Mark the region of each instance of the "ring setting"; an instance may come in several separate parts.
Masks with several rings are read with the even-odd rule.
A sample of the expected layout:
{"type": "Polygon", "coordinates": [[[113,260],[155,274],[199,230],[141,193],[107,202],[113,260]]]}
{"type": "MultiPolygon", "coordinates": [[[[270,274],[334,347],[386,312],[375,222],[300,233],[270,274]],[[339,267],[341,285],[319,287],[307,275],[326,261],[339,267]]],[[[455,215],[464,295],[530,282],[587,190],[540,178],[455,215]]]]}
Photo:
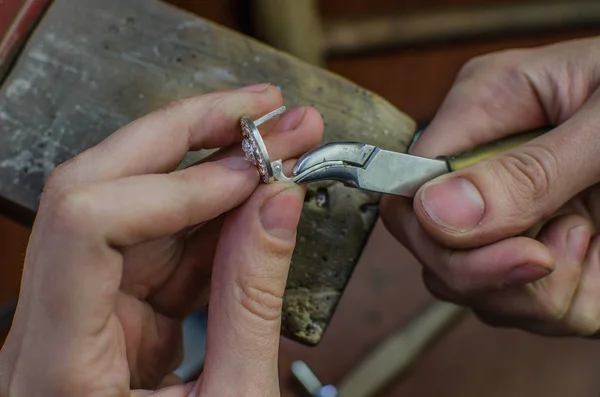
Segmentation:
{"type": "Polygon", "coordinates": [[[273,168],[265,145],[258,127],[262,124],[279,115],[285,112],[287,107],[283,106],[254,121],[248,117],[242,117],[240,121],[242,132],[242,141],[241,146],[247,160],[257,167],[263,183],[269,183],[273,177],[273,168]]]}

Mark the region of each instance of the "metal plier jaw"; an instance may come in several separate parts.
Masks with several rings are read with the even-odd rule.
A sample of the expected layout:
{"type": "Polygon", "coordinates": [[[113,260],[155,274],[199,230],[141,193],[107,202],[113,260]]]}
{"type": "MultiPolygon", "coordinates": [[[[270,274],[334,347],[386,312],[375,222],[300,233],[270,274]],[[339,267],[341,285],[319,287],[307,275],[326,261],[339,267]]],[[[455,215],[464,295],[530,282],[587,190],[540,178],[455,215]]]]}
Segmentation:
{"type": "MultiPolygon", "coordinates": [[[[433,159],[384,150],[378,147],[358,142],[342,142],[328,143],[305,154],[294,166],[290,178],[284,174],[282,160],[271,162],[258,128],[262,124],[285,111],[287,107],[283,106],[256,120],[245,117],[240,120],[242,131],[242,147],[247,159],[257,166],[264,183],[268,183],[273,179],[286,182],[305,183],[329,180],[339,181],[347,186],[364,190],[408,197],[413,197],[422,185],[441,175],[461,169],[474,163],[518,146],[538,137],[550,129],[546,128],[511,136],[499,142],[494,142],[464,153],[433,159]]],[[[420,134],[417,133],[410,146],[420,134]]]]}
{"type": "Polygon", "coordinates": [[[550,130],[545,128],[510,136],[500,141],[492,142],[469,151],[433,159],[402,153],[385,150],[375,146],[357,142],[338,142],[326,144],[311,151],[302,156],[293,168],[291,178],[284,175],[281,160],[272,163],[272,177],[277,180],[286,182],[305,183],[328,180],[340,181],[345,185],[363,190],[408,197],[414,197],[420,187],[431,180],[447,173],[459,170],[485,159],[517,147],[530,141],[550,130]]]}
{"type": "Polygon", "coordinates": [[[356,142],[344,142],[340,143],[332,143],[326,144],[302,156],[294,166],[292,172],[292,177],[286,177],[278,166],[279,162],[274,162],[274,177],[279,180],[300,183],[306,183],[324,180],[336,180],[341,182],[348,186],[359,187],[358,173],[359,169],[363,169],[367,164],[369,159],[377,148],[374,146],[356,142]]]}
{"type": "Polygon", "coordinates": [[[419,187],[432,178],[448,172],[448,168],[446,162],[442,160],[428,159],[385,150],[375,146],[358,142],[336,142],[323,145],[304,155],[300,158],[293,168],[291,177],[284,176],[282,162],[279,160],[272,163],[273,177],[280,181],[299,183],[307,183],[328,180],[338,181],[347,186],[375,192],[413,197],[419,187]]]}

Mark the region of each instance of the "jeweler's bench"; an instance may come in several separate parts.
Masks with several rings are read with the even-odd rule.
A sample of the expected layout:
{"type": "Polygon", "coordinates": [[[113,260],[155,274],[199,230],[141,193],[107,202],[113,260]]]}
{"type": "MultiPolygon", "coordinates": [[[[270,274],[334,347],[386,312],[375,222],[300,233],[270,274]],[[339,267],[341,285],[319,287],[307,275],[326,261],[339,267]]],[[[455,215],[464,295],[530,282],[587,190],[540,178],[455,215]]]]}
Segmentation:
{"type": "MultiPolygon", "coordinates": [[[[269,82],[281,87],[287,107],[308,104],[315,106],[325,119],[325,141],[356,140],[398,151],[406,150],[415,128],[414,122],[383,99],[333,74],[305,63],[253,40],[156,0],[57,0],[32,2],[38,7],[15,18],[17,29],[6,34],[0,50],[0,212],[29,225],[33,221],[45,178],[55,166],[100,141],[124,124],[171,101],[220,89],[227,89],[260,82],[269,82]],[[31,36],[20,35],[30,27],[31,36]],[[17,43],[26,44],[19,53],[17,43]]],[[[336,183],[310,184],[285,297],[283,334],[307,345],[319,342],[354,269],[377,218],[377,195],[343,187],[336,183]]],[[[204,153],[190,153],[183,166],[199,159],[204,153]]]]}

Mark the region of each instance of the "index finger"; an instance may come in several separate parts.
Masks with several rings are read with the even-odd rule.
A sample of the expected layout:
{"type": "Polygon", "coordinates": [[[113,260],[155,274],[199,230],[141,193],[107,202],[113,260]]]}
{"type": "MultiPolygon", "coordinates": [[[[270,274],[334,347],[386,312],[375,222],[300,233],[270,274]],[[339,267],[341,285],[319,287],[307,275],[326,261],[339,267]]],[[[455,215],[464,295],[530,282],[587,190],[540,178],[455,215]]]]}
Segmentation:
{"type": "Polygon", "coordinates": [[[485,143],[530,130],[550,126],[559,126],[576,114],[595,91],[600,80],[596,67],[600,54],[597,50],[599,39],[594,37],[576,40],[530,49],[518,49],[499,52],[475,58],[465,65],[459,74],[457,80],[435,117],[414,146],[413,154],[431,157],[465,151],[485,143]]]}
{"type": "Polygon", "coordinates": [[[232,144],[241,138],[239,119],[243,114],[254,118],[282,105],[281,92],[275,87],[268,84],[262,84],[231,92],[217,92],[178,101],[145,116],[125,126],[97,145],[87,150],[61,166],[53,174],[49,182],[50,186],[99,181],[137,175],[168,172],[172,171],[180,164],[187,152],[203,149],[211,149],[232,144]]]}
{"type": "Polygon", "coordinates": [[[466,151],[485,143],[513,134],[541,127],[547,125],[546,116],[534,88],[522,74],[512,71],[511,67],[483,65],[464,68],[431,122],[425,129],[411,149],[411,153],[427,157],[434,157],[466,151]],[[474,68],[478,70],[469,73],[463,72],[474,68]]]}

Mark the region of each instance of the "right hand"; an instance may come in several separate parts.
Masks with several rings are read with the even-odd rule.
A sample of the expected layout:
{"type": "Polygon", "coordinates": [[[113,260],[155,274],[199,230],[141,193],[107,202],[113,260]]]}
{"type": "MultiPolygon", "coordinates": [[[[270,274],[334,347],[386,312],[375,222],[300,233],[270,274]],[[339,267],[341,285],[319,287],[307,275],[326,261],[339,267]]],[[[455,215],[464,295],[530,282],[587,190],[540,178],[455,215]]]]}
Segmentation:
{"type": "Polygon", "coordinates": [[[600,222],[600,78],[600,37],[532,49],[506,51],[477,58],[465,66],[435,118],[413,147],[412,154],[433,157],[464,151],[509,135],[551,125],[556,126],[552,131],[522,146],[459,171],[442,176],[424,185],[415,196],[414,202],[400,197],[385,197],[382,203],[382,215],[387,228],[423,263],[425,284],[436,297],[472,308],[477,315],[489,324],[520,328],[547,335],[598,335],[600,330],[600,237],[594,237],[600,222]]]}

